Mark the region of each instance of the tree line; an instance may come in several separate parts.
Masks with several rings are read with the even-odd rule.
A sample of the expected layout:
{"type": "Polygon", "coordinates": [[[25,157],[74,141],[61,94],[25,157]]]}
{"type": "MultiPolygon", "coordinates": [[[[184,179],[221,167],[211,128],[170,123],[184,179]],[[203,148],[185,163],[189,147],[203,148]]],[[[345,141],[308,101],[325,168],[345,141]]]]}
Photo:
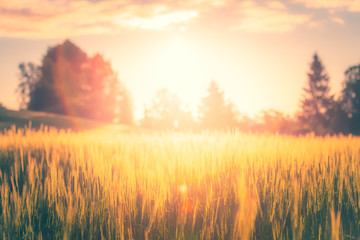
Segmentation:
{"type": "MultiPolygon", "coordinates": [[[[140,125],[147,128],[164,129],[230,129],[237,128],[244,131],[290,134],[305,134],[311,132],[317,135],[334,134],[360,134],[360,65],[349,67],[346,71],[342,90],[337,97],[331,93],[328,75],[318,55],[315,53],[307,76],[307,80],[300,103],[300,110],[292,117],[275,110],[262,111],[257,118],[251,118],[240,113],[232,102],[226,99],[224,93],[215,81],[211,81],[207,91],[207,96],[201,99],[196,120],[191,111],[182,104],[178,96],[167,89],[158,90],[150,102],[146,104],[143,117],[140,121],[140,125]]],[[[134,124],[132,100],[130,93],[119,79],[108,61],[105,61],[102,55],[89,56],[71,41],[67,40],[63,43],[48,49],[40,66],[30,63],[19,63],[20,79],[17,91],[20,99],[20,107],[34,111],[41,111],[76,116],[106,122],[116,122],[124,124],[134,124]]]]}

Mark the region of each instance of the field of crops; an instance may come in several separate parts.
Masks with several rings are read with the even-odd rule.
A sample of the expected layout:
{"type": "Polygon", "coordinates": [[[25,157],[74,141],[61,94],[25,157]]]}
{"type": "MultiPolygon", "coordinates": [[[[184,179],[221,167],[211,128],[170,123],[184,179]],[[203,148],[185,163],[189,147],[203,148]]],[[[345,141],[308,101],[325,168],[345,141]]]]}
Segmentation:
{"type": "Polygon", "coordinates": [[[356,239],[360,237],[360,137],[332,137],[318,138],[310,135],[304,137],[246,134],[238,132],[219,132],[185,133],[173,132],[153,133],[104,131],[96,130],[76,133],[44,128],[38,131],[26,129],[5,131],[0,137],[0,239],[356,239]]]}

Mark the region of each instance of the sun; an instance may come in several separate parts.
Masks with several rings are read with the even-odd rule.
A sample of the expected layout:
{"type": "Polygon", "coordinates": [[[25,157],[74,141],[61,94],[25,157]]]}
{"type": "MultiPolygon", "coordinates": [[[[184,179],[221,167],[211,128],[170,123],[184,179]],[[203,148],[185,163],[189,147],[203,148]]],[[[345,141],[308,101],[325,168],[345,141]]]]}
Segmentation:
{"type": "Polygon", "coordinates": [[[213,58],[209,57],[209,52],[201,38],[191,35],[187,32],[179,32],[175,33],[169,33],[153,41],[147,51],[143,51],[133,71],[137,76],[137,80],[138,84],[133,86],[138,102],[136,115],[140,117],[143,113],[143,103],[151,102],[157,91],[165,88],[178,96],[181,101],[183,108],[192,112],[196,116],[198,108],[201,103],[201,99],[206,93],[207,87],[213,77],[213,71],[214,67],[210,67],[209,63],[213,58]],[[141,81],[144,87],[138,88],[141,81]]]}
{"type": "Polygon", "coordinates": [[[189,45],[183,37],[175,36],[170,39],[169,43],[165,46],[163,68],[162,70],[164,75],[168,76],[176,74],[184,75],[188,73],[192,72],[191,66],[190,61],[191,63],[191,58],[192,52],[189,45]]]}
{"type": "Polygon", "coordinates": [[[170,45],[173,49],[173,50],[178,52],[178,50],[182,50],[186,48],[185,43],[186,45],[186,43],[184,38],[180,36],[173,36],[171,40],[170,41],[170,45]]]}
{"type": "Polygon", "coordinates": [[[186,105],[190,108],[196,109],[199,102],[199,90],[204,88],[201,83],[210,81],[209,71],[204,64],[204,58],[203,58],[200,50],[192,39],[183,35],[174,35],[167,40],[158,50],[155,54],[157,55],[155,63],[153,63],[155,67],[152,79],[160,85],[159,88],[166,88],[178,95],[185,105],[186,105]]]}

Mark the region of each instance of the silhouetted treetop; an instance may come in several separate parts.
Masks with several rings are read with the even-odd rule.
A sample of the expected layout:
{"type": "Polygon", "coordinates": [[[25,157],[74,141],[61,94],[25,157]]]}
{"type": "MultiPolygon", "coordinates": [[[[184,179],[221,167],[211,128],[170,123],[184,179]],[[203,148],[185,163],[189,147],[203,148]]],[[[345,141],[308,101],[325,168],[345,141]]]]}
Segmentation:
{"type": "Polygon", "coordinates": [[[237,121],[236,117],[236,113],[234,109],[234,105],[230,102],[226,102],[223,91],[221,91],[217,83],[212,80],[208,88],[208,95],[201,100],[201,105],[199,108],[200,122],[204,128],[221,128],[232,127],[236,125],[237,121]]]}
{"type": "Polygon", "coordinates": [[[193,123],[193,119],[190,111],[183,109],[182,103],[177,95],[171,92],[166,88],[157,91],[149,106],[145,108],[144,117],[142,121],[142,125],[146,127],[155,128],[164,128],[168,129],[173,128],[180,128],[180,129],[192,127],[193,123]]]}

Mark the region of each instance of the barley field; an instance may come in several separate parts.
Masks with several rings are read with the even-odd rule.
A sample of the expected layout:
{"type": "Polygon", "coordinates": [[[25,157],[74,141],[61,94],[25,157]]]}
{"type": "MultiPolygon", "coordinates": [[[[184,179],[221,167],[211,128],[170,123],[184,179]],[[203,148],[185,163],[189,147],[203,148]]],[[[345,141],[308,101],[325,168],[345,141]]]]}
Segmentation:
{"type": "Polygon", "coordinates": [[[350,136],[326,137],[322,138],[311,135],[300,137],[289,136],[246,134],[235,131],[194,133],[186,132],[130,132],[93,130],[81,132],[64,131],[43,127],[39,130],[17,129],[5,130],[0,136],[0,239],[358,239],[360,235],[360,138],[350,136]]]}

